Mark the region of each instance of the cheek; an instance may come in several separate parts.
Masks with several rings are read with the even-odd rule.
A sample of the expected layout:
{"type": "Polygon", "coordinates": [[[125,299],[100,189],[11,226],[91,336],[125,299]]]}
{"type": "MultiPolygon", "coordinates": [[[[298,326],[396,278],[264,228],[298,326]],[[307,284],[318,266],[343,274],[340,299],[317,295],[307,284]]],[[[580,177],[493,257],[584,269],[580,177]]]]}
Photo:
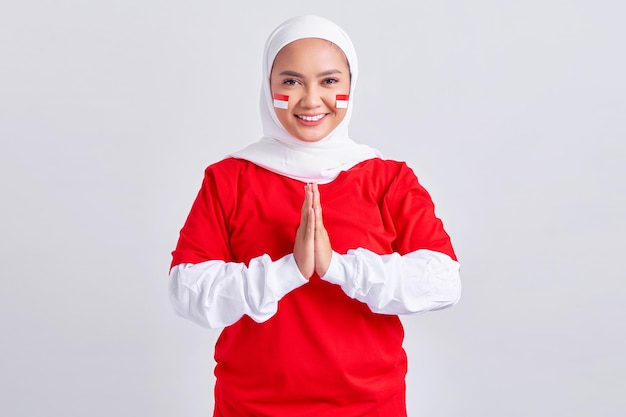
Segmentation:
{"type": "Polygon", "coordinates": [[[276,115],[279,122],[285,127],[288,125],[289,118],[289,114],[287,110],[278,109],[274,108],[274,111],[276,115]]]}
{"type": "MultiPolygon", "coordinates": [[[[335,112],[336,116],[337,124],[341,122],[345,117],[347,113],[347,109],[336,109],[335,107],[335,112]]],[[[334,108],[334,103],[333,106],[334,108]]]]}
{"type": "Polygon", "coordinates": [[[324,97],[324,101],[327,107],[334,110],[334,111],[336,115],[345,114],[345,110],[340,108],[336,108],[336,95],[334,92],[333,94],[329,94],[325,96],[324,97]]]}
{"type": "Polygon", "coordinates": [[[278,93],[282,93],[281,90],[282,83],[275,83],[271,82],[270,85],[270,90],[271,94],[278,93]]]}

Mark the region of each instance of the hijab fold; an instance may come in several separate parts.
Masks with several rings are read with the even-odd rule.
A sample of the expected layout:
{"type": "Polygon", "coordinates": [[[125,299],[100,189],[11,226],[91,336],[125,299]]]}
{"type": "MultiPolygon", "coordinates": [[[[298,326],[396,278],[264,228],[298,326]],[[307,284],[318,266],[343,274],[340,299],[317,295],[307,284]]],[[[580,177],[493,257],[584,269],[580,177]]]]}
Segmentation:
{"type": "Polygon", "coordinates": [[[258,141],[229,156],[236,158],[247,160],[273,172],[304,182],[327,183],[335,179],[340,172],[347,170],[365,160],[383,157],[377,150],[368,146],[355,143],[349,136],[348,127],[352,112],[355,86],[358,73],[358,64],[355,49],[349,37],[339,26],[324,18],[316,16],[301,16],[287,20],[275,29],[266,42],[263,58],[263,75],[260,99],[260,110],[264,136],[258,141]],[[344,53],[348,61],[351,75],[350,92],[348,108],[344,119],[329,135],[317,142],[305,142],[289,134],[278,120],[273,107],[273,99],[270,87],[270,73],[276,56],[283,47],[292,42],[303,38],[317,38],[327,40],[338,46],[344,53]]]}

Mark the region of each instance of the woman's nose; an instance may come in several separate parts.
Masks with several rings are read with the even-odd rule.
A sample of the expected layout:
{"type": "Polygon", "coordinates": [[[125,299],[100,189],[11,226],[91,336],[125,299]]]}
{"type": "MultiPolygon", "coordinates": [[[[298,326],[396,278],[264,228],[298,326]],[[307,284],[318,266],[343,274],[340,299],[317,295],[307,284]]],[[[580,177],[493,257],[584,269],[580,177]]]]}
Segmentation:
{"type": "Polygon", "coordinates": [[[301,103],[302,107],[311,108],[319,107],[323,101],[319,89],[315,86],[311,86],[306,88],[304,97],[302,98],[301,103]]]}

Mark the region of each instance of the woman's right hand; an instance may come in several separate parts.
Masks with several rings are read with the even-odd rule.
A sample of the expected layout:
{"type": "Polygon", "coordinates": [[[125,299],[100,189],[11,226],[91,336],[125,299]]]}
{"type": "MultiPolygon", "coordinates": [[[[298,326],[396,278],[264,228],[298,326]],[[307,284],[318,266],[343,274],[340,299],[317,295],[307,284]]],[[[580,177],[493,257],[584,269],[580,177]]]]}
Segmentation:
{"type": "Polygon", "coordinates": [[[294,249],[294,257],[300,271],[303,276],[308,279],[312,276],[315,270],[315,215],[313,205],[313,188],[312,184],[305,184],[305,196],[303,205],[301,211],[301,219],[296,234],[294,249]]]}
{"type": "Polygon", "coordinates": [[[308,279],[316,272],[322,278],[328,269],[332,256],[332,249],[330,243],[328,234],[323,224],[322,211],[319,190],[317,184],[307,184],[305,187],[305,197],[301,212],[301,220],[298,228],[296,232],[296,237],[294,247],[294,257],[300,271],[303,276],[308,279]]]}

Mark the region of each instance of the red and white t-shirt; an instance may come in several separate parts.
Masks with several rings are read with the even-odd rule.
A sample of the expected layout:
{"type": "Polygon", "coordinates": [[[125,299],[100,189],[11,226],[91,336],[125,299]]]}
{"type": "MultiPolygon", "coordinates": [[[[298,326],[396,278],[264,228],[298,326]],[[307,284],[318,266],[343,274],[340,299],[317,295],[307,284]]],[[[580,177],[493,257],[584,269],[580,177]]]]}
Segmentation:
{"type": "Polygon", "coordinates": [[[407,369],[406,355],[402,347],[403,329],[397,314],[414,313],[445,308],[457,302],[460,292],[459,268],[449,238],[435,212],[430,196],[405,163],[379,159],[367,160],[342,173],[332,182],[319,185],[324,222],[334,253],[328,272],[321,278],[315,275],[308,281],[301,276],[292,255],[304,194],[302,182],[273,173],[245,160],[229,158],[207,167],[204,181],[181,233],[173,258],[170,285],[171,298],[178,313],[206,327],[224,327],[215,348],[216,369],[215,416],[406,416],[405,377],[407,369]]]}

